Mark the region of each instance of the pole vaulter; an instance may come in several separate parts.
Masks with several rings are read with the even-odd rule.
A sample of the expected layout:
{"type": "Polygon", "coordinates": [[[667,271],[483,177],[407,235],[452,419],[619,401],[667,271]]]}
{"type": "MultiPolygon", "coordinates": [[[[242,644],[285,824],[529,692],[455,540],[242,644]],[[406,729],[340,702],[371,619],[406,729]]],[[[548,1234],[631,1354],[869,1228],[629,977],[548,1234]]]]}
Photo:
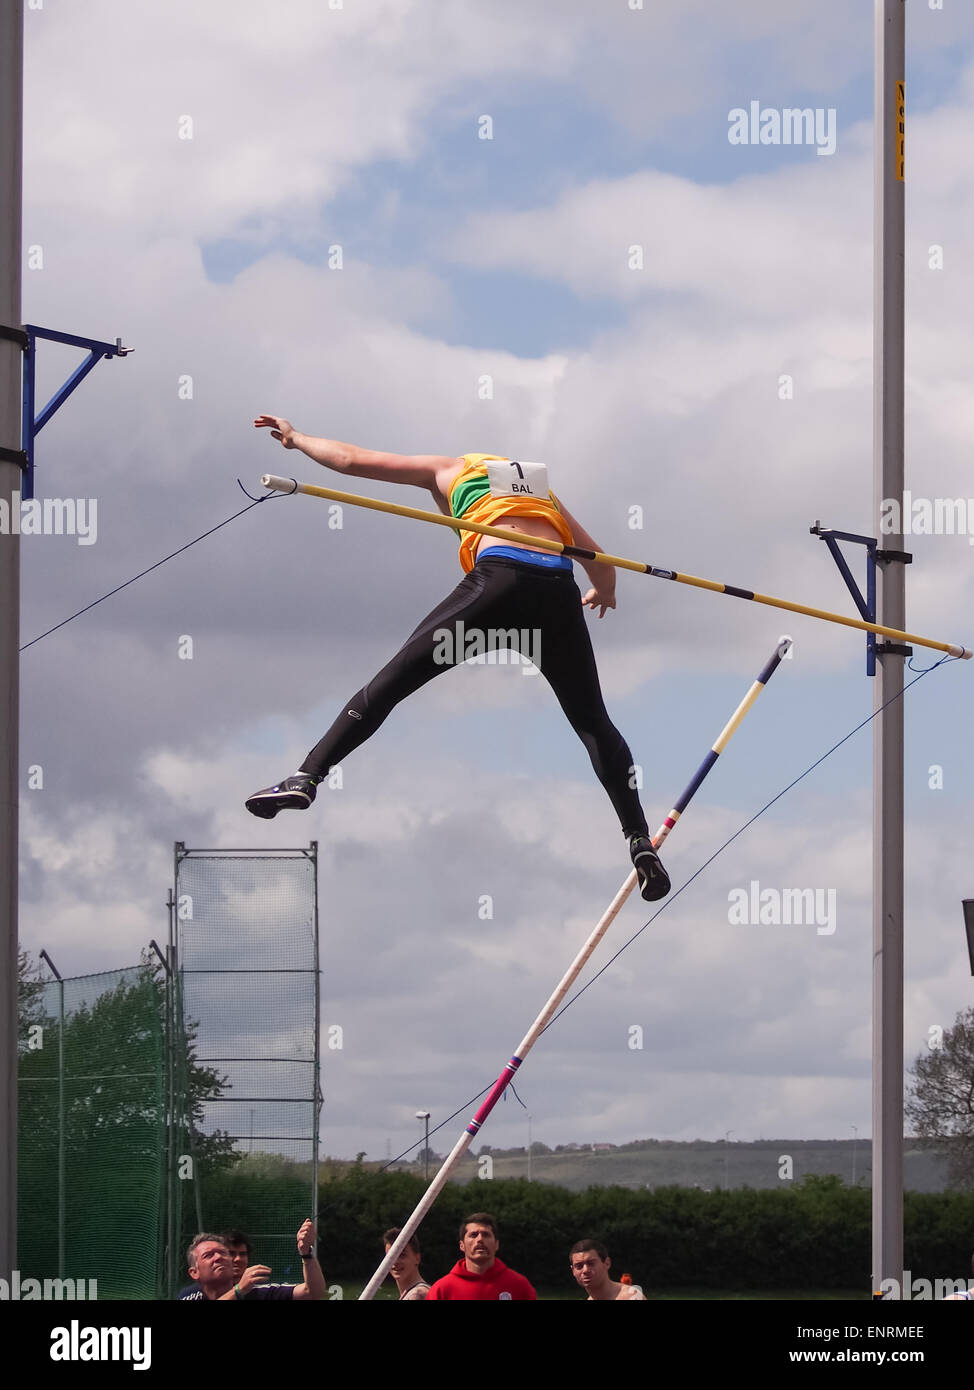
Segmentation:
{"type": "MultiPolygon", "coordinates": [[[[509,1084],[622,907],[637,882],[637,873],[633,870],[620,888],[513,1055],[506,1064],[487,1096],[463,1132],[360,1296],[360,1301],[371,1300],[444,1186],[453,1168],[466,1151],[509,1084]]],[[[792,642],[783,639],[714,743],[692,779],[653,837],[653,845],[659,848],[718,759],[724,748],[777,668],[792,642]]]]}
{"type": "MultiPolygon", "coordinates": [[[[941,642],[897,629],[722,583],[538,536],[531,535],[531,546],[575,559],[593,561],[706,590],[724,594],[855,629],[944,652],[958,659],[971,659],[973,651],[958,644],[941,642]]],[[[367,509],[389,513],[448,527],[459,532],[473,532],[524,545],[523,533],[388,502],[299,482],[294,479],[264,474],[260,485],[272,490],[288,493],[297,492],[367,509]]]]}

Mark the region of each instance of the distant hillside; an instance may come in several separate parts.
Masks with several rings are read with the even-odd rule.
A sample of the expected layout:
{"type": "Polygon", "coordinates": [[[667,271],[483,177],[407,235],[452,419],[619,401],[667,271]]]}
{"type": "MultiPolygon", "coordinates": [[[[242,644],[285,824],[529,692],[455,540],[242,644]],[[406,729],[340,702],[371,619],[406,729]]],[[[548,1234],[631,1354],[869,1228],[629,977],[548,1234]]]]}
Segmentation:
{"type": "MultiPolygon", "coordinates": [[[[752,1142],[693,1141],[687,1143],[644,1141],[637,1145],[601,1148],[597,1153],[583,1146],[568,1152],[538,1152],[544,1145],[534,1145],[529,1171],[533,1181],[557,1184],[577,1192],[594,1185],[633,1188],[672,1186],[700,1187],[707,1190],[747,1187],[765,1189],[782,1187],[783,1158],[790,1158],[792,1182],[810,1174],[835,1174],[851,1187],[854,1170],[856,1186],[871,1187],[871,1142],[863,1140],[765,1140],[752,1142]]],[[[947,1159],[942,1153],[908,1147],[905,1156],[905,1188],[916,1192],[940,1192],[947,1188],[947,1159]]],[[[523,1149],[490,1152],[493,1179],[528,1177],[527,1153],[523,1149]]],[[[454,1181],[463,1182],[477,1179],[482,1149],[475,1158],[468,1156],[451,1175],[454,1181]]],[[[410,1172],[422,1171],[422,1164],[399,1165],[410,1172]]]]}

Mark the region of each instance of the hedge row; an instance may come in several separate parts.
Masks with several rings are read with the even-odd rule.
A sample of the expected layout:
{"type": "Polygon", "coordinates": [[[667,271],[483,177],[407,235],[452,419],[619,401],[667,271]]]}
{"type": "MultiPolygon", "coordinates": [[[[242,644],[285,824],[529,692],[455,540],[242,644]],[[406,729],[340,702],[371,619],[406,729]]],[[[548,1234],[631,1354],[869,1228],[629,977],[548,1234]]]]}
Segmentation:
{"type": "MultiPolygon", "coordinates": [[[[500,1224],[501,1257],[537,1284],[553,1288],[568,1284],[568,1250],[579,1237],[593,1235],[608,1244],[616,1272],[627,1271],[646,1288],[799,1289],[865,1289],[870,1281],[871,1193],[845,1186],[838,1177],[807,1177],[797,1185],[777,1191],[742,1189],[708,1191],[677,1187],[642,1190],[598,1186],[579,1193],[522,1179],[448,1184],[421,1228],[424,1273],[433,1278],[445,1272],[457,1259],[457,1228],[462,1217],[477,1209],[490,1211],[500,1224]]],[[[322,1258],[329,1278],[365,1279],[381,1257],[379,1237],[386,1227],[403,1222],[423,1194],[424,1183],[410,1173],[375,1173],[361,1166],[320,1184],[319,1207],[322,1258]]],[[[915,1278],[966,1278],[970,1273],[974,1234],[974,1192],[905,1195],[905,1264],[915,1278]]],[[[284,1170],[256,1175],[237,1169],[210,1177],[206,1203],[220,1227],[234,1225],[259,1231],[272,1193],[276,1205],[285,1195],[282,1185],[295,1184],[295,1200],[308,1191],[306,1177],[284,1170]]]]}

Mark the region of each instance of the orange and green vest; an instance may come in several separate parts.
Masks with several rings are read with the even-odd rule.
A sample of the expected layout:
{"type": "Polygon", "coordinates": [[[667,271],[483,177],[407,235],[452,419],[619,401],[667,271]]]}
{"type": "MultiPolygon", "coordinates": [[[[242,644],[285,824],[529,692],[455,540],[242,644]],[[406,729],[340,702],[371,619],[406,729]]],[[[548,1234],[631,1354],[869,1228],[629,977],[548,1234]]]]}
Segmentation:
{"type": "MultiPolygon", "coordinates": [[[[492,495],[484,461],[505,461],[508,457],[488,454],[464,454],[464,466],[451,483],[448,499],[451,513],[457,519],[466,519],[487,525],[502,525],[505,516],[530,516],[545,519],[552,524],[564,544],[573,544],[572,530],[561,513],[555,495],[549,491],[549,501],[538,498],[492,495]]],[[[477,548],[481,539],[480,533],[460,531],[459,560],[464,571],[469,572],[474,568],[477,548]]]]}

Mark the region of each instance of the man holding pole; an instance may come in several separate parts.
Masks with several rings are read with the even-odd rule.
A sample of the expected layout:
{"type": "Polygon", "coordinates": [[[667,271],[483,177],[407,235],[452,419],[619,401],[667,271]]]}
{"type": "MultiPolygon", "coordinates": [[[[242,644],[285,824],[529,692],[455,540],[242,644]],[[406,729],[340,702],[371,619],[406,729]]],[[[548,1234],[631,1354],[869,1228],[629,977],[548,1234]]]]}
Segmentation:
{"type": "Polygon", "coordinates": [[[466,575],[456,589],[422,621],[390,663],[353,697],[295,774],[252,795],[245,804],[254,816],[270,819],[283,809],[307,809],[330,769],[373,734],[396,705],[442,671],[463,662],[470,654],[461,639],[451,646],[443,636],[498,634],[507,642],[517,633],[533,629],[536,661],[583,744],[620,820],[644,900],[655,901],[669,893],[670,881],[654,849],[635,785],[633,757],[625,740],[608,718],[582,608],[598,609],[600,619],[615,603],[615,568],[597,561],[581,561],[593,586],[582,597],[573,579],[571,560],[531,543],[540,537],[600,549],[549,489],[546,466],[488,454],[403,456],[372,451],[338,441],[304,436],[282,417],[262,415],[253,421],[289,450],[295,448],[322,465],[349,476],[427,488],[442,514],[485,524],[500,524],[524,537],[514,545],[462,530],[459,558],[466,575]]]}
{"type": "MultiPolygon", "coordinates": [[[[431,1288],[420,1272],[421,1252],[418,1237],[412,1234],[389,1271],[395,1281],[399,1294],[399,1301],[425,1301],[431,1288]]],[[[384,1232],[383,1241],[386,1255],[400,1233],[400,1227],[393,1227],[384,1232]]]]}
{"type": "Polygon", "coordinates": [[[300,1285],[268,1283],[271,1268],[264,1265],[249,1266],[238,1276],[228,1247],[222,1236],[206,1233],[195,1236],[187,1251],[187,1263],[192,1283],[178,1295],[179,1301],[257,1301],[323,1300],[328,1296],[325,1280],[314,1249],[316,1234],[315,1222],[308,1218],[297,1232],[297,1243],[304,1279],[300,1285]]]}

